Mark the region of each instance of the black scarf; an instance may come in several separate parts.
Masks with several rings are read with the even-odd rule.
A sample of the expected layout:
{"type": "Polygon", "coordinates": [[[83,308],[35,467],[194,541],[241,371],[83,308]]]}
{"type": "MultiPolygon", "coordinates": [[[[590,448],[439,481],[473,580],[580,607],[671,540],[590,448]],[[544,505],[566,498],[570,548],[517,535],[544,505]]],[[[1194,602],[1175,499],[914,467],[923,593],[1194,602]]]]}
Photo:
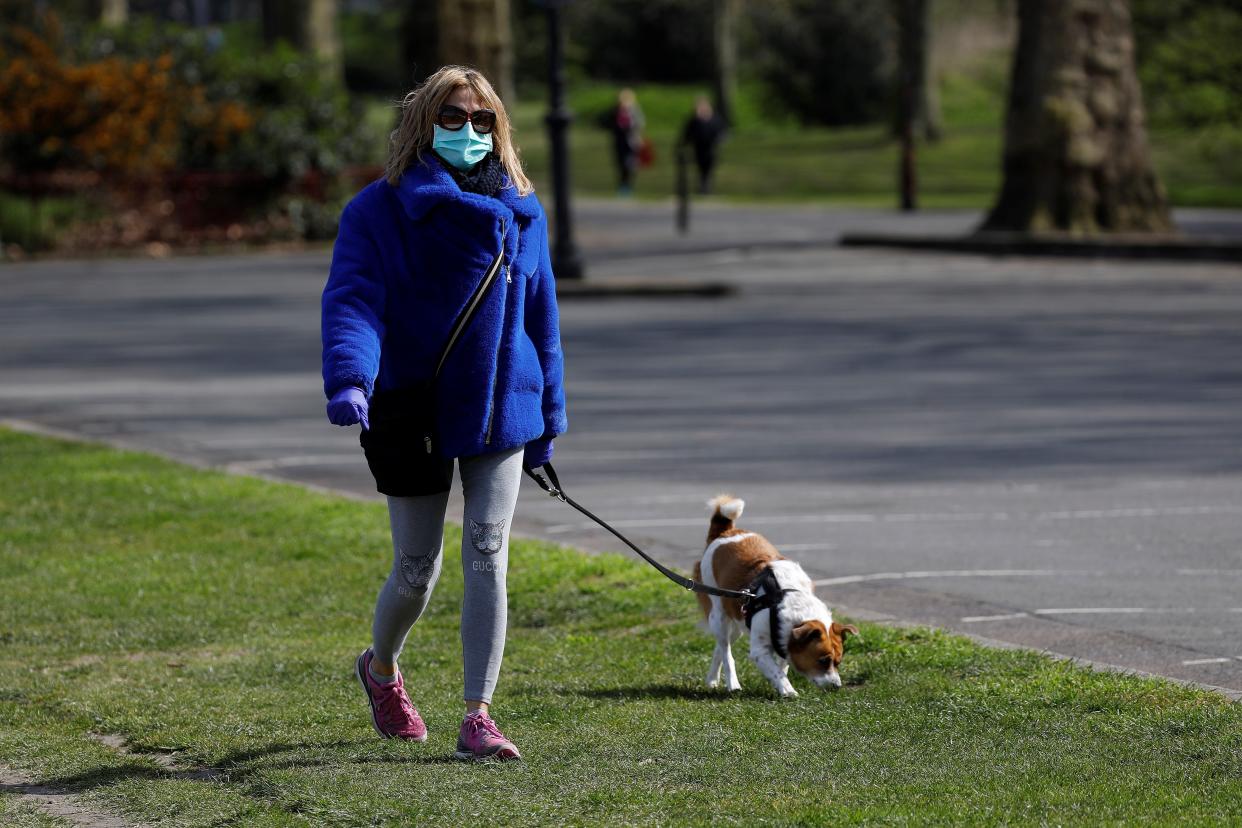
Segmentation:
{"type": "Polygon", "coordinates": [[[494,151],[486,156],[472,167],[465,171],[459,170],[441,158],[440,161],[463,191],[493,197],[499,193],[504,183],[504,168],[494,151]]]}

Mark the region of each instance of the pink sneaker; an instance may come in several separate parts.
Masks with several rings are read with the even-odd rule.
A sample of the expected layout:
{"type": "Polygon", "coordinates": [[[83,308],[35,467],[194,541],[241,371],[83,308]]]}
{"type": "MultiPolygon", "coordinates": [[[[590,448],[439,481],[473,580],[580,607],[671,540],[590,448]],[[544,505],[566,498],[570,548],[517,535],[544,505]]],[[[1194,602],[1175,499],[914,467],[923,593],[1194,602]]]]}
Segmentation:
{"type": "Polygon", "coordinates": [[[487,714],[477,711],[467,715],[461,725],[455,758],[460,760],[481,761],[492,759],[500,761],[521,759],[520,753],[514,744],[506,739],[495,723],[487,714]]]}
{"type": "Polygon", "coordinates": [[[420,715],[409,699],[404,689],[404,681],[398,669],[395,683],[377,683],[370,675],[369,666],[373,658],[372,650],[368,648],[356,659],[356,674],[366,693],[370,706],[373,726],[379,735],[385,738],[398,738],[409,741],[422,742],[427,739],[426,727],[420,715]]]}

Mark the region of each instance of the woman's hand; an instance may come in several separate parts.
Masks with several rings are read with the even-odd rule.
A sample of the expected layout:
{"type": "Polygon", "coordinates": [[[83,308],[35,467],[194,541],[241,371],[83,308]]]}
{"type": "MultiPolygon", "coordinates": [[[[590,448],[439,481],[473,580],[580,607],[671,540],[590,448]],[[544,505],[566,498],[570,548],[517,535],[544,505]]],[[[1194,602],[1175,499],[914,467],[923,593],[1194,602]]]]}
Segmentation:
{"type": "Polygon", "coordinates": [[[549,438],[539,438],[528,442],[525,447],[523,463],[526,468],[534,469],[547,463],[551,460],[553,452],[553,441],[549,438]]]}
{"type": "Polygon", "coordinates": [[[363,430],[369,430],[368,415],[368,402],[365,394],[361,389],[354,387],[347,387],[337,392],[327,404],[327,414],[329,421],[338,426],[349,426],[357,423],[361,423],[363,430]]]}

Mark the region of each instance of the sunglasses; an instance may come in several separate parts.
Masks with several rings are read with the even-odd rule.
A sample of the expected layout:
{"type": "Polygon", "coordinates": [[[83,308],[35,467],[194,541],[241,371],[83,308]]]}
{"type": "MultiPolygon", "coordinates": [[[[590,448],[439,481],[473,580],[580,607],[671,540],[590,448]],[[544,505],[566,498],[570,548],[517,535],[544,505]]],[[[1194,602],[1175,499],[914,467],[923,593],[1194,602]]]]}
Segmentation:
{"type": "Polygon", "coordinates": [[[469,113],[455,106],[445,105],[438,112],[436,122],[441,128],[451,131],[457,131],[463,128],[467,122],[471,123],[475,132],[481,134],[488,134],[494,129],[496,122],[496,114],[493,110],[482,109],[469,113]]]}

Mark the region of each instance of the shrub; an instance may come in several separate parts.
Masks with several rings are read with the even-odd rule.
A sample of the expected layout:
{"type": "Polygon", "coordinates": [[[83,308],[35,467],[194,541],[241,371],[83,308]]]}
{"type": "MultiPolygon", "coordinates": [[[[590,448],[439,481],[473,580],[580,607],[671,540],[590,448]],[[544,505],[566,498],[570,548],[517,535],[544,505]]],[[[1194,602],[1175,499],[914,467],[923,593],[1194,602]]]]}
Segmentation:
{"type": "Polygon", "coordinates": [[[768,3],[751,5],[752,41],[748,48],[771,105],[805,123],[836,125],[866,123],[882,119],[891,108],[894,73],[893,45],[896,37],[887,4],[870,0],[774,0],[768,3]]]}
{"type": "MultiPolygon", "coordinates": [[[[566,12],[569,34],[568,61],[581,66],[589,77],[621,81],[681,82],[708,80],[714,63],[712,31],[712,5],[698,0],[608,0],[568,5],[566,12]]],[[[542,28],[529,13],[518,15],[519,26],[529,22],[529,28],[542,34],[542,28]]]]}
{"type": "MultiPolygon", "coordinates": [[[[171,76],[172,59],[166,54],[133,60],[110,57],[80,62],[63,59],[61,30],[54,17],[47,16],[37,29],[15,26],[0,47],[0,145],[7,162],[23,173],[63,169],[86,169],[129,172],[163,169],[175,165],[184,94],[171,76]]],[[[235,112],[234,120],[245,116],[235,112]]]]}
{"type": "MultiPolygon", "coordinates": [[[[0,30],[0,149],[11,174],[5,185],[39,199],[56,190],[90,198],[98,207],[91,221],[63,234],[68,243],[80,247],[249,240],[264,238],[330,238],[344,186],[339,176],[348,165],[370,161],[377,142],[359,104],[352,105],[341,85],[328,79],[317,62],[284,45],[264,52],[240,38],[230,45],[220,30],[177,27],[142,18],[118,31],[83,25],[63,28],[48,14],[31,27],[0,30]]],[[[41,225],[22,234],[26,246],[48,246],[48,235],[37,218],[30,221],[41,225]]]]}
{"type": "Polygon", "coordinates": [[[144,19],[121,30],[93,30],[83,33],[84,48],[93,54],[116,54],[138,59],[165,53],[174,61],[170,72],[184,85],[196,91],[181,133],[179,165],[188,168],[257,171],[275,182],[288,182],[312,169],[333,175],[347,165],[375,160],[368,156],[376,141],[365,121],[360,104],[353,104],[340,84],[328,79],[317,61],[283,43],[268,51],[255,49],[243,39],[230,44],[218,30],[188,29],[144,19]],[[239,126],[245,119],[246,127],[236,133],[236,141],[220,142],[219,127],[239,126]]]}
{"type": "Polygon", "coordinates": [[[1191,2],[1185,0],[1138,0],[1135,5],[1134,16],[1140,75],[1152,120],[1157,124],[1196,127],[1242,124],[1242,11],[1235,0],[1214,0],[1191,2]]]}

